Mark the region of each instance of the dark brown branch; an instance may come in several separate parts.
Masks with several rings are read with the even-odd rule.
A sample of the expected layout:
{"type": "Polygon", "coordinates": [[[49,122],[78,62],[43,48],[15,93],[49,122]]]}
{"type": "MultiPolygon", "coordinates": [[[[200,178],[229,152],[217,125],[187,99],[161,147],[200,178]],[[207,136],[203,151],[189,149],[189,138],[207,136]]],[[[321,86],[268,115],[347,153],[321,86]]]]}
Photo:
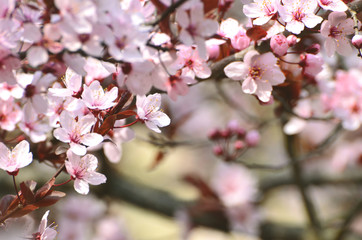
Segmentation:
{"type": "Polygon", "coordinates": [[[296,141],[296,136],[285,135],[285,139],[286,147],[290,160],[292,168],[292,172],[295,183],[301,195],[308,217],[312,228],[316,238],[320,240],[324,239],[320,222],[318,218],[316,210],[311,198],[308,192],[307,186],[304,184],[302,175],[303,171],[300,163],[297,158],[296,141]]]}

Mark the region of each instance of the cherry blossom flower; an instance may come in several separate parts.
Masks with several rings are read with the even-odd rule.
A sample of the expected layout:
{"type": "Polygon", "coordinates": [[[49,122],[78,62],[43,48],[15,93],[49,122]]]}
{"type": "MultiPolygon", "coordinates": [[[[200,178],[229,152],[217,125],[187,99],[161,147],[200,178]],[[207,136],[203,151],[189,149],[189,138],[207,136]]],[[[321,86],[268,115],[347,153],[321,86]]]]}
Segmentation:
{"type": "Polygon", "coordinates": [[[196,76],[203,79],[207,78],[211,76],[211,70],[204,59],[200,58],[198,48],[194,47],[190,47],[180,46],[179,45],[177,55],[178,57],[176,61],[170,66],[171,70],[171,72],[175,73],[178,70],[182,69],[182,75],[187,76],[193,78],[196,76]]]}
{"type": "Polygon", "coordinates": [[[47,91],[53,96],[60,97],[68,97],[77,95],[81,90],[82,84],[82,76],[73,71],[71,68],[67,68],[65,75],[63,79],[63,82],[66,88],[51,88],[47,91]]]}
{"type": "Polygon", "coordinates": [[[0,101],[0,129],[3,129],[8,131],[12,131],[15,129],[15,125],[20,121],[22,117],[22,113],[19,106],[11,99],[10,99],[6,101],[0,101]]]}
{"type": "Polygon", "coordinates": [[[352,69],[347,72],[341,70],[336,72],[336,79],[335,84],[331,92],[322,94],[322,99],[325,105],[328,109],[332,110],[335,116],[342,120],[342,126],[346,129],[351,131],[356,130],[361,126],[362,120],[362,97],[360,93],[362,90],[362,85],[360,79],[362,72],[357,69],[352,69]]]}
{"type": "Polygon", "coordinates": [[[254,2],[246,5],[244,5],[243,10],[244,13],[247,17],[252,18],[256,18],[253,20],[253,24],[258,25],[262,25],[266,23],[271,19],[272,19],[275,14],[277,14],[277,5],[276,0],[254,0],[254,2]]]}
{"type": "Polygon", "coordinates": [[[29,136],[32,142],[37,143],[43,141],[45,141],[47,137],[47,133],[51,130],[51,127],[46,123],[46,119],[40,119],[39,116],[35,110],[31,105],[30,103],[26,103],[23,107],[23,117],[19,123],[18,125],[21,130],[28,136],[29,136]]]}
{"type": "Polygon", "coordinates": [[[204,12],[202,4],[198,4],[191,7],[189,15],[184,9],[178,9],[176,12],[176,20],[181,27],[182,28],[179,35],[179,38],[185,45],[190,46],[195,43],[198,47],[198,50],[201,58],[205,59],[207,56],[205,41],[207,37],[210,37],[217,32],[218,28],[218,24],[216,21],[209,19],[205,19],[203,16],[203,12],[204,12]]]}
{"type": "Polygon", "coordinates": [[[95,109],[104,110],[114,106],[116,103],[113,101],[117,98],[118,94],[118,89],[117,87],[113,87],[110,91],[105,92],[101,86],[99,81],[94,81],[88,86],[84,85],[83,90],[84,88],[82,95],[82,99],[86,106],[90,109],[95,109]]]}
{"type": "Polygon", "coordinates": [[[137,115],[139,119],[145,123],[148,128],[154,131],[159,133],[161,132],[159,128],[157,127],[164,127],[169,125],[170,123],[170,118],[164,113],[160,110],[161,102],[161,95],[157,93],[156,94],[150,95],[146,97],[147,96],[137,96],[136,104],[137,108],[137,115]]]}
{"type": "Polygon", "coordinates": [[[43,75],[42,71],[38,71],[33,74],[35,75],[29,74],[18,74],[18,84],[24,88],[24,97],[39,114],[44,114],[47,112],[48,102],[45,93],[50,85],[56,78],[53,74],[47,74],[43,75]]]}
{"type": "Polygon", "coordinates": [[[19,99],[23,96],[23,89],[18,85],[9,85],[8,83],[4,82],[5,83],[0,83],[0,99],[6,101],[12,98],[19,99]]]}
{"type": "Polygon", "coordinates": [[[278,11],[281,17],[286,24],[286,29],[291,32],[295,34],[300,34],[304,27],[305,26],[309,28],[313,28],[323,20],[323,18],[314,14],[314,12],[318,5],[316,0],[297,0],[295,1],[283,1],[284,5],[283,6],[279,5],[278,7],[278,11]]]}
{"type": "Polygon", "coordinates": [[[192,84],[196,83],[196,80],[192,78],[185,76],[180,75],[182,76],[171,75],[173,76],[169,76],[166,83],[166,89],[169,96],[172,100],[176,101],[178,95],[185,96],[188,92],[189,91],[188,84],[192,84]]]}
{"type": "Polygon", "coordinates": [[[263,102],[268,102],[271,96],[272,86],[281,84],[285,81],[285,77],[280,68],[276,65],[277,61],[276,57],[270,52],[260,55],[255,51],[251,51],[246,54],[244,58],[244,62],[237,61],[230,64],[226,66],[224,70],[226,75],[231,79],[239,81],[243,80],[242,87],[243,92],[257,95],[258,99],[263,102]]]}
{"type": "Polygon", "coordinates": [[[51,240],[55,239],[56,235],[57,235],[57,231],[54,229],[53,224],[47,226],[47,220],[49,213],[49,209],[43,216],[39,227],[38,232],[33,234],[33,240],[51,240]]]}
{"type": "Polygon", "coordinates": [[[33,156],[31,152],[29,152],[30,146],[29,148],[29,143],[25,140],[23,140],[14,147],[14,149],[10,150],[1,142],[0,143],[0,168],[6,171],[10,174],[15,175],[18,173],[19,169],[24,167],[28,165],[32,162],[33,158],[33,156]]]}
{"type": "Polygon", "coordinates": [[[68,158],[65,162],[66,170],[71,176],[74,180],[74,188],[78,193],[86,195],[89,191],[89,184],[94,185],[98,185],[106,182],[106,176],[102,174],[95,171],[98,165],[97,159],[94,155],[88,154],[83,157],[81,157],[73,153],[72,151],[68,150],[67,153],[67,158],[68,158]]]}
{"type": "Polygon", "coordinates": [[[347,56],[351,54],[353,50],[350,41],[346,36],[354,33],[354,24],[353,20],[347,17],[346,13],[342,12],[333,12],[328,15],[328,20],[324,21],[321,26],[321,35],[327,38],[324,44],[326,51],[328,56],[332,56],[335,51],[342,55],[347,56]]]}
{"type": "Polygon", "coordinates": [[[348,8],[346,4],[341,0],[317,0],[320,7],[326,10],[336,11],[340,12],[344,12],[348,10],[348,8]]]}
{"type": "Polygon", "coordinates": [[[225,20],[220,24],[220,28],[218,32],[219,35],[230,39],[232,47],[240,51],[244,49],[250,45],[250,38],[246,35],[246,31],[241,24],[240,26],[238,22],[236,19],[229,18],[225,20]]]}
{"type": "Polygon", "coordinates": [[[95,133],[90,133],[92,126],[96,123],[96,119],[91,115],[87,115],[82,117],[77,121],[68,111],[63,111],[60,116],[60,123],[61,127],[54,130],[53,134],[55,138],[59,140],[70,144],[70,150],[74,153],[81,156],[85,155],[87,150],[86,147],[91,147],[97,145],[103,141],[103,137],[99,134],[95,133]]]}
{"type": "Polygon", "coordinates": [[[155,67],[152,62],[148,60],[143,61],[130,63],[128,62],[123,63],[120,68],[117,69],[117,82],[120,87],[125,85],[130,92],[137,95],[143,95],[150,91],[153,83],[153,79],[151,77],[152,72],[155,67]]]}
{"type": "Polygon", "coordinates": [[[220,163],[216,167],[215,172],[212,179],[211,184],[216,192],[219,196],[226,207],[230,207],[243,205],[249,203],[255,199],[257,192],[257,181],[253,175],[245,168],[239,165],[233,164],[220,163]]]}

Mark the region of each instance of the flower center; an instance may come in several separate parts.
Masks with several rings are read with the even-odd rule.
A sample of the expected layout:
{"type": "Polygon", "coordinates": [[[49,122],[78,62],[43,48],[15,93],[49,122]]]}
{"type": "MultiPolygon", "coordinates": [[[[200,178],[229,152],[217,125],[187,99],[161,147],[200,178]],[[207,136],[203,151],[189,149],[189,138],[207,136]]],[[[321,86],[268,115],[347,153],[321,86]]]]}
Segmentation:
{"type": "Polygon", "coordinates": [[[262,73],[262,72],[260,67],[253,67],[249,69],[249,75],[254,79],[259,79],[261,77],[262,73]]]}
{"type": "Polygon", "coordinates": [[[342,35],[342,31],[341,31],[335,26],[334,26],[330,28],[330,32],[329,37],[335,38],[342,35]]]}
{"type": "Polygon", "coordinates": [[[305,15],[299,7],[293,14],[294,20],[298,21],[302,21],[302,19],[303,19],[305,15]]]}
{"type": "Polygon", "coordinates": [[[30,84],[26,86],[25,90],[25,94],[24,94],[26,98],[30,98],[34,96],[36,91],[36,87],[34,85],[30,84]]]}

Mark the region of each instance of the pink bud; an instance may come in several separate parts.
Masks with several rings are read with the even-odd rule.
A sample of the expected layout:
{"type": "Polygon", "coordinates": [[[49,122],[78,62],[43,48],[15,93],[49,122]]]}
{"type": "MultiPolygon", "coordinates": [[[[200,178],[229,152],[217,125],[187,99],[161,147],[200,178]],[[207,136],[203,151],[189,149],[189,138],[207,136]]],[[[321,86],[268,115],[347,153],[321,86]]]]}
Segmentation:
{"type": "Polygon", "coordinates": [[[358,49],[362,48],[362,35],[355,35],[352,39],[352,44],[358,49]]]}
{"type": "Polygon", "coordinates": [[[208,134],[208,138],[211,140],[216,140],[220,138],[221,136],[220,131],[218,129],[214,129],[208,134]]]}
{"type": "Polygon", "coordinates": [[[238,121],[236,120],[232,120],[227,124],[227,128],[233,132],[236,132],[239,128],[240,127],[238,121]]]}
{"type": "Polygon", "coordinates": [[[287,41],[290,48],[291,47],[295,45],[298,41],[298,38],[294,35],[290,35],[287,37],[287,41]]]}
{"type": "Polygon", "coordinates": [[[253,130],[249,131],[246,135],[245,140],[248,146],[251,147],[255,147],[260,141],[260,135],[258,131],[256,130],[253,130]]]}
{"type": "Polygon", "coordinates": [[[224,153],[223,148],[219,145],[215,145],[213,148],[213,153],[217,156],[222,156],[224,153]]]}
{"type": "Polygon", "coordinates": [[[285,55],[289,47],[287,40],[287,38],[283,35],[274,35],[271,39],[270,41],[270,45],[273,52],[274,53],[279,56],[281,56],[285,55]]]}
{"type": "Polygon", "coordinates": [[[235,150],[240,150],[244,148],[245,147],[245,143],[243,141],[239,140],[237,140],[236,142],[235,140],[234,146],[235,150]]]}

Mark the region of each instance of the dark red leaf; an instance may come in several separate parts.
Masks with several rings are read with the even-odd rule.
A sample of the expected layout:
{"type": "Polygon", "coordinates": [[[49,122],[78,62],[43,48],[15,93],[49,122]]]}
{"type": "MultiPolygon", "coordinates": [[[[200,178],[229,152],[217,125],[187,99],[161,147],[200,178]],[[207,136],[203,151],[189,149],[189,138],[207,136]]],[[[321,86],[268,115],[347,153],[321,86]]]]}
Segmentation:
{"type": "Polygon", "coordinates": [[[265,37],[266,35],[267,37],[267,34],[266,30],[265,30],[260,26],[255,26],[253,27],[249,29],[248,29],[246,33],[249,38],[255,41],[257,41],[265,37]]]}

